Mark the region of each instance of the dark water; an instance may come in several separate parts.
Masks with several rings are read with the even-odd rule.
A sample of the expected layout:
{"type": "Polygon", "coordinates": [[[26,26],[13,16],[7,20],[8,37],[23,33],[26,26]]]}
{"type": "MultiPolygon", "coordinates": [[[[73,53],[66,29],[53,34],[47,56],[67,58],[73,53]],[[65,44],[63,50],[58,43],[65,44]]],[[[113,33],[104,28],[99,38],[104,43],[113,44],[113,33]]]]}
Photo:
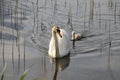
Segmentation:
{"type": "MultiPolygon", "coordinates": [[[[22,74],[26,69],[29,69],[27,75],[25,79],[28,80],[35,80],[33,79],[40,80],[120,80],[120,62],[119,64],[120,58],[120,26],[119,28],[120,22],[120,1],[118,0],[61,0],[24,0],[18,0],[18,8],[16,8],[17,5],[15,0],[5,0],[4,5],[0,4],[0,33],[0,73],[2,73],[4,63],[7,67],[5,74],[5,80],[18,80],[22,74]],[[84,37],[80,41],[76,41],[76,45],[75,49],[71,49],[71,53],[67,56],[60,59],[53,59],[49,58],[48,53],[47,55],[48,47],[51,35],[51,29],[52,25],[57,25],[65,29],[67,28],[72,29],[79,33],[84,33],[84,37]],[[18,14],[15,16],[16,9],[18,14]]],[[[0,0],[2,4],[2,0],[0,0]]]]}

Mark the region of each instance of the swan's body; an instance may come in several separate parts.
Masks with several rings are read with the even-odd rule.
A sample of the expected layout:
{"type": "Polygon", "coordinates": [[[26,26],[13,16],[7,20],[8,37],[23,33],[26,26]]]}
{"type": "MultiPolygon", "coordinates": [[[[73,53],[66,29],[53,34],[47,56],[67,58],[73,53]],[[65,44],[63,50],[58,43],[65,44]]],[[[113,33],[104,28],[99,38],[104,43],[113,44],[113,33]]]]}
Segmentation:
{"type": "Polygon", "coordinates": [[[63,29],[60,29],[58,27],[54,26],[52,29],[52,35],[49,46],[48,54],[53,58],[57,58],[65,56],[69,54],[70,48],[69,43],[70,45],[70,37],[68,33],[63,29]],[[58,28],[60,32],[60,33],[57,32],[57,28],[58,28]]]}
{"type": "Polygon", "coordinates": [[[75,33],[75,31],[72,31],[72,35],[71,40],[80,40],[82,37],[82,35],[78,33],[75,33]]]}

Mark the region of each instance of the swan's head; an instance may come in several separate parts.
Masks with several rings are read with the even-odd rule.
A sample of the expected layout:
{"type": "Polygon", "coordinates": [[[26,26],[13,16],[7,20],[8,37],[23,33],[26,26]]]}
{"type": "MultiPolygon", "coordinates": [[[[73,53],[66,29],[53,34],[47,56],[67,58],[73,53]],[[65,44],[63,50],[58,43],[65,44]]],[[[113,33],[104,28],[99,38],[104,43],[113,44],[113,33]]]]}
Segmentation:
{"type": "Polygon", "coordinates": [[[72,36],[75,35],[75,31],[72,31],[72,36]]]}
{"type": "Polygon", "coordinates": [[[61,32],[60,28],[56,26],[53,26],[52,28],[52,32],[53,32],[57,33],[62,39],[62,36],[60,32],[61,32]]]}

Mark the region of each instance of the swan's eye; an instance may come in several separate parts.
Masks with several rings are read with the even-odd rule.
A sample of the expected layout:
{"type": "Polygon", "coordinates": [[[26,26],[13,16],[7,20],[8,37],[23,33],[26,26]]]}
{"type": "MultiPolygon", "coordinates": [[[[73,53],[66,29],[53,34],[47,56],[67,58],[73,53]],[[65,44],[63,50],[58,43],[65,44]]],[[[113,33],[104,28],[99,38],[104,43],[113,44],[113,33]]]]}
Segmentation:
{"type": "Polygon", "coordinates": [[[57,32],[60,32],[59,28],[58,30],[57,28],[57,32]]]}

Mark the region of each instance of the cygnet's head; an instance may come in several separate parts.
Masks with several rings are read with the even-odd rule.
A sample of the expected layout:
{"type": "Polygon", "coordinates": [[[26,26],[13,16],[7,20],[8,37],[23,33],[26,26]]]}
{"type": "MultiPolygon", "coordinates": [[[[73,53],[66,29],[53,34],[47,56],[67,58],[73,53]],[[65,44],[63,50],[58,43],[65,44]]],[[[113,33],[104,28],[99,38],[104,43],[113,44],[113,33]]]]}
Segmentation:
{"type": "Polygon", "coordinates": [[[72,35],[75,35],[75,31],[72,31],[72,35]]]}

